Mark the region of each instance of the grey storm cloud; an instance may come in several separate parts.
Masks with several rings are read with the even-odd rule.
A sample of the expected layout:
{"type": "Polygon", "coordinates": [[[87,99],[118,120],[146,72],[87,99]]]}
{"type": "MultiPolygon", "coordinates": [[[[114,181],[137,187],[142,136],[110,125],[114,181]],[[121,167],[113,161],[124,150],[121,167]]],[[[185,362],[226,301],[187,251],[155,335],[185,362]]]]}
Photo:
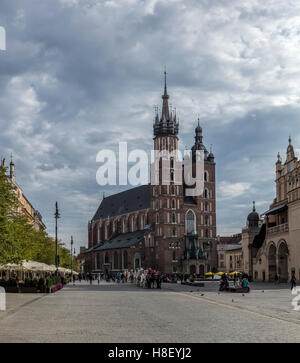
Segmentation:
{"type": "Polygon", "coordinates": [[[205,144],[209,148],[212,143],[217,165],[218,200],[217,205],[218,234],[228,234],[240,231],[255,198],[260,213],[264,211],[274,198],[274,164],[279,150],[284,158],[288,135],[292,135],[295,148],[300,149],[299,105],[300,57],[299,49],[300,5],[298,1],[268,0],[225,1],[217,0],[34,0],[5,0],[0,2],[0,26],[5,26],[7,33],[7,52],[0,52],[0,155],[14,154],[18,181],[33,204],[42,213],[50,235],[54,232],[53,209],[57,199],[61,208],[60,233],[66,243],[73,233],[78,246],[87,242],[87,222],[93,215],[105,191],[106,195],[125,189],[123,187],[99,187],[96,182],[96,156],[99,150],[109,148],[115,150],[119,141],[127,141],[130,149],[140,148],[149,151],[152,146],[153,107],[161,102],[163,68],[167,65],[170,101],[179,114],[181,147],[189,147],[193,144],[194,129],[198,116],[203,127],[205,144]]]}

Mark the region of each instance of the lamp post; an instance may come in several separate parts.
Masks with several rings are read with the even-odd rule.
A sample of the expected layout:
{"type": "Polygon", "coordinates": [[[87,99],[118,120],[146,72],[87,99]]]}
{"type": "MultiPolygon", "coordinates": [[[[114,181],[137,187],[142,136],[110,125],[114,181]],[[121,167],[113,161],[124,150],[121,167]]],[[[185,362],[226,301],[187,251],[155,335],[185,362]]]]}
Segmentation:
{"type": "MultiPolygon", "coordinates": [[[[74,247],[74,257],[76,261],[76,249],[74,247]]],[[[75,266],[74,267],[75,269],[75,266]]]]}
{"type": "Polygon", "coordinates": [[[58,244],[57,229],[58,231],[57,223],[60,216],[58,208],[58,204],[57,201],[55,206],[56,208],[54,216],[55,218],[55,235],[56,251],[55,258],[56,274],[58,274],[58,244]]]}
{"type": "Polygon", "coordinates": [[[73,281],[73,236],[71,236],[71,278],[73,281]]]}

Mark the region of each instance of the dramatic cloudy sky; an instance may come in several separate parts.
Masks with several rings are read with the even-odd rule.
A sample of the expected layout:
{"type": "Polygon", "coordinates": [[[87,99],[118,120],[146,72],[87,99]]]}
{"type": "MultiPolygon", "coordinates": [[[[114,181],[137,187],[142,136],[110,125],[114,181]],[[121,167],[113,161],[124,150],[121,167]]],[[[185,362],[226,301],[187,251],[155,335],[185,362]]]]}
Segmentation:
{"type": "Polygon", "coordinates": [[[96,182],[96,153],[103,148],[116,148],[118,141],[127,141],[130,149],[141,148],[151,150],[153,107],[161,102],[163,68],[167,64],[169,95],[180,116],[181,147],[192,146],[196,120],[199,115],[204,132],[204,140],[208,148],[212,143],[217,165],[217,212],[218,234],[226,235],[241,231],[253,200],[257,200],[258,211],[263,213],[274,198],[274,168],[278,150],[284,157],[290,133],[296,150],[300,145],[300,2],[290,0],[75,0],[0,0],[0,25],[5,27],[7,32],[7,51],[0,54],[0,155],[8,157],[12,151],[16,164],[17,180],[33,204],[42,213],[50,235],[54,232],[54,204],[57,199],[61,210],[60,237],[68,243],[72,233],[77,247],[87,242],[87,223],[92,217],[105,191],[107,196],[124,188],[99,187],[96,182]]]}

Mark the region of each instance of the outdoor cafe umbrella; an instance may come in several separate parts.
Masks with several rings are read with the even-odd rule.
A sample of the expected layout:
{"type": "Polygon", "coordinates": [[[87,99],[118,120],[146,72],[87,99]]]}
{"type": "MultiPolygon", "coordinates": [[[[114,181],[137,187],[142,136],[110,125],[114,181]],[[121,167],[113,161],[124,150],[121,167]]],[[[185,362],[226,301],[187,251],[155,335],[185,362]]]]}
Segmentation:
{"type": "Polygon", "coordinates": [[[230,275],[235,275],[240,274],[240,272],[236,271],[232,272],[231,271],[230,275]]]}
{"type": "Polygon", "coordinates": [[[207,272],[206,274],[205,272],[205,276],[211,276],[215,275],[211,272],[207,272]]]}
{"type": "Polygon", "coordinates": [[[222,272],[219,272],[215,274],[221,276],[226,273],[222,272]]]}
{"type": "Polygon", "coordinates": [[[1,266],[1,269],[7,270],[11,270],[20,271],[22,270],[22,266],[17,264],[9,263],[4,266],[1,266]]]}

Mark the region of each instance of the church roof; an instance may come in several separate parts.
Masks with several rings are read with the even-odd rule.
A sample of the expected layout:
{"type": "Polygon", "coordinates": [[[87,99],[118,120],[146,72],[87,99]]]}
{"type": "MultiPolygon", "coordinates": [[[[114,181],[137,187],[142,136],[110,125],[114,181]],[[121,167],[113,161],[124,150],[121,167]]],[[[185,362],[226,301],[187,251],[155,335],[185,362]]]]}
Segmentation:
{"type": "Polygon", "coordinates": [[[136,211],[145,209],[150,208],[150,184],[144,185],[133,188],[104,198],[101,203],[97,211],[92,220],[98,220],[129,213],[136,211]]]}
{"type": "Polygon", "coordinates": [[[226,244],[230,245],[237,244],[242,240],[242,236],[240,233],[239,235],[231,236],[220,236],[218,240],[218,244],[226,244]]]}
{"type": "Polygon", "coordinates": [[[109,240],[98,246],[94,247],[93,252],[107,250],[119,248],[129,248],[136,245],[144,240],[144,237],[145,233],[150,231],[150,225],[148,225],[144,230],[140,230],[138,231],[121,234],[109,240]]]}
{"type": "Polygon", "coordinates": [[[283,203],[274,207],[263,213],[263,215],[269,215],[276,214],[278,212],[283,210],[287,208],[287,202],[286,202],[284,203],[283,203]]]}
{"type": "Polygon", "coordinates": [[[239,243],[233,245],[229,245],[227,249],[225,250],[227,251],[231,251],[240,250],[242,249],[242,245],[240,241],[239,243]]]}

